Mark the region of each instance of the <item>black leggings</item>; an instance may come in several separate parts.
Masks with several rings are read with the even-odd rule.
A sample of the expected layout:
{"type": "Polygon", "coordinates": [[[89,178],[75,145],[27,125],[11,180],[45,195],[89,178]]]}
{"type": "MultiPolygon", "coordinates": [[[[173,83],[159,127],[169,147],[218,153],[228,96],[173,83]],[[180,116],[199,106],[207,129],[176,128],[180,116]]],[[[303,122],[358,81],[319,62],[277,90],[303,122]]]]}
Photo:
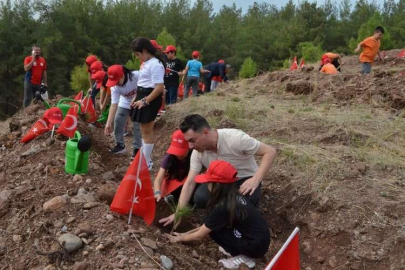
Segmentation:
{"type": "Polygon", "coordinates": [[[264,256],[268,250],[270,243],[270,237],[263,237],[263,240],[257,241],[252,241],[251,239],[247,239],[242,235],[235,229],[226,228],[219,231],[212,231],[210,234],[211,238],[220,246],[233,256],[244,255],[253,258],[260,258],[264,256]]]}
{"type": "MultiPolygon", "coordinates": [[[[210,193],[208,189],[208,184],[202,184],[198,185],[194,193],[193,200],[197,208],[205,209],[207,205],[208,201],[210,197],[210,193]]],[[[262,186],[261,182],[260,184],[252,195],[245,195],[255,207],[257,207],[260,199],[261,191],[261,184],[262,186]]],[[[239,180],[236,182],[238,188],[247,180],[251,178],[252,177],[246,177],[239,180]]]]}

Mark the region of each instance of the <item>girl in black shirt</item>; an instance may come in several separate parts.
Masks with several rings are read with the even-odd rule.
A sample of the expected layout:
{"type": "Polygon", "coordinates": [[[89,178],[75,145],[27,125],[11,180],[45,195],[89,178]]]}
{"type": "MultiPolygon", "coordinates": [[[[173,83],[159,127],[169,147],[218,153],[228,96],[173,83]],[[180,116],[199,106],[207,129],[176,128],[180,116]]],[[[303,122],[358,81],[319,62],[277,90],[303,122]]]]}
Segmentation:
{"type": "Polygon", "coordinates": [[[224,161],[218,160],[211,163],[206,174],[197,176],[195,180],[198,183],[209,183],[209,189],[211,193],[210,199],[207,206],[208,214],[203,225],[195,229],[185,233],[174,233],[174,235],[165,234],[171,242],[184,242],[201,240],[209,234],[214,241],[220,246],[220,251],[227,255],[232,257],[228,259],[223,259],[219,261],[226,268],[232,269],[238,268],[240,264],[245,263],[250,269],[256,266],[253,258],[259,258],[265,255],[270,245],[270,234],[268,225],[257,209],[243,196],[239,194],[238,189],[235,184],[237,177],[237,172],[231,164],[224,161]]]}

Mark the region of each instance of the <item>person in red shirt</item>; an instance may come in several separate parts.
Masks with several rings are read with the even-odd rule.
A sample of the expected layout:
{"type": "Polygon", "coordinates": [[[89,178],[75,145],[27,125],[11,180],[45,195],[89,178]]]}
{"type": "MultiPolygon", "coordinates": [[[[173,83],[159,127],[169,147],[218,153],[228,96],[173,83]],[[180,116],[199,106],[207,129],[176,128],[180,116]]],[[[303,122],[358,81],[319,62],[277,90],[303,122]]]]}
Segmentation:
{"type": "Polygon", "coordinates": [[[377,53],[381,61],[383,61],[383,59],[381,55],[379,50],[380,46],[380,41],[382,38],[385,31],[383,27],[379,26],[377,26],[374,31],[374,35],[370,37],[367,38],[358,44],[358,45],[354,52],[357,53],[362,49],[360,48],[364,49],[360,55],[360,62],[362,62],[362,74],[367,74],[371,73],[371,68],[373,63],[374,63],[377,53]]]}
{"type": "Polygon", "coordinates": [[[47,86],[47,68],[45,59],[41,55],[41,50],[39,46],[33,44],[32,49],[32,55],[25,58],[24,63],[24,69],[26,72],[24,86],[24,101],[23,106],[27,108],[30,104],[36,91],[41,91],[41,82],[45,86],[47,86]]]}
{"type": "Polygon", "coordinates": [[[341,72],[342,59],[343,55],[336,54],[331,52],[326,52],[328,53],[323,54],[321,59],[321,63],[319,69],[320,72],[328,59],[330,64],[331,63],[337,70],[337,71],[341,72]]]}

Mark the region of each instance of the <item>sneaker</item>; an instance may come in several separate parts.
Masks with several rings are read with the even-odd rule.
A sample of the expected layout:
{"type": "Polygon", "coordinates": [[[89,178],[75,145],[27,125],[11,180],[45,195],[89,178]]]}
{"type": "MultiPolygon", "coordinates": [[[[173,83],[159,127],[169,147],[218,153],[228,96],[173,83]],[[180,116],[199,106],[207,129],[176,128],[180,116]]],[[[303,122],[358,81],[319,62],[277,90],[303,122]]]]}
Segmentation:
{"type": "Polygon", "coordinates": [[[120,154],[125,152],[125,145],[117,144],[110,150],[111,153],[116,154],[120,154]]]}
{"type": "Polygon", "coordinates": [[[250,269],[255,267],[256,264],[255,263],[253,259],[243,255],[239,255],[228,259],[223,259],[219,260],[219,263],[223,264],[224,267],[228,269],[237,269],[242,263],[249,267],[250,269]]]}
{"type": "Polygon", "coordinates": [[[226,251],[222,246],[219,246],[219,251],[225,255],[225,256],[230,257],[231,257],[231,254],[226,251]]]}

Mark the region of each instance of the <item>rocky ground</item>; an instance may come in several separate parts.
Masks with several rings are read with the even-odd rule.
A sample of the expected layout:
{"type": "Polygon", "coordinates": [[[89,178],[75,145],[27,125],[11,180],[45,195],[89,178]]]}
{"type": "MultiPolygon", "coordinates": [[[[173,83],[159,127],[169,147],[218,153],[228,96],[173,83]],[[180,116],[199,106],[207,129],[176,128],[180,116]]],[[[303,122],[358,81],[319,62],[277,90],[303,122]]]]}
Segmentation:
{"type": "MultiPolygon", "coordinates": [[[[264,183],[260,209],[272,229],[272,241],[268,254],[257,262],[257,269],[263,269],[296,226],[300,227],[302,269],[405,269],[405,220],[403,216],[405,197],[405,143],[403,110],[405,106],[404,81],[405,62],[394,58],[396,51],[391,51],[384,64],[375,66],[373,74],[368,76],[356,74],[359,67],[355,57],[346,57],[343,74],[328,76],[309,69],[301,72],[278,71],[255,78],[222,85],[216,93],[189,100],[168,108],[167,113],[156,123],[155,174],[160,159],[168,146],[170,134],[188,113],[202,113],[215,128],[241,128],[251,135],[276,147],[278,151],[277,161],[264,183]]],[[[159,269],[173,265],[175,269],[221,269],[217,259],[222,258],[217,245],[208,239],[200,243],[170,244],[162,234],[171,230],[156,223],[148,227],[140,218],[134,218],[131,225],[127,225],[127,217],[109,212],[109,204],[129,164],[129,153],[116,157],[109,154],[108,149],[113,143],[112,138],[104,136],[102,129],[80,122],[79,131],[92,137],[89,174],[71,176],[64,172],[64,151],[67,138],[59,137],[51,140],[49,132],[23,146],[18,140],[44,112],[42,105],[33,105],[0,125],[0,269],[159,269]]],[[[178,230],[182,231],[199,225],[204,212],[195,211],[178,230]]],[[[157,207],[156,220],[171,213],[170,207],[161,202],[157,207]]]]}

